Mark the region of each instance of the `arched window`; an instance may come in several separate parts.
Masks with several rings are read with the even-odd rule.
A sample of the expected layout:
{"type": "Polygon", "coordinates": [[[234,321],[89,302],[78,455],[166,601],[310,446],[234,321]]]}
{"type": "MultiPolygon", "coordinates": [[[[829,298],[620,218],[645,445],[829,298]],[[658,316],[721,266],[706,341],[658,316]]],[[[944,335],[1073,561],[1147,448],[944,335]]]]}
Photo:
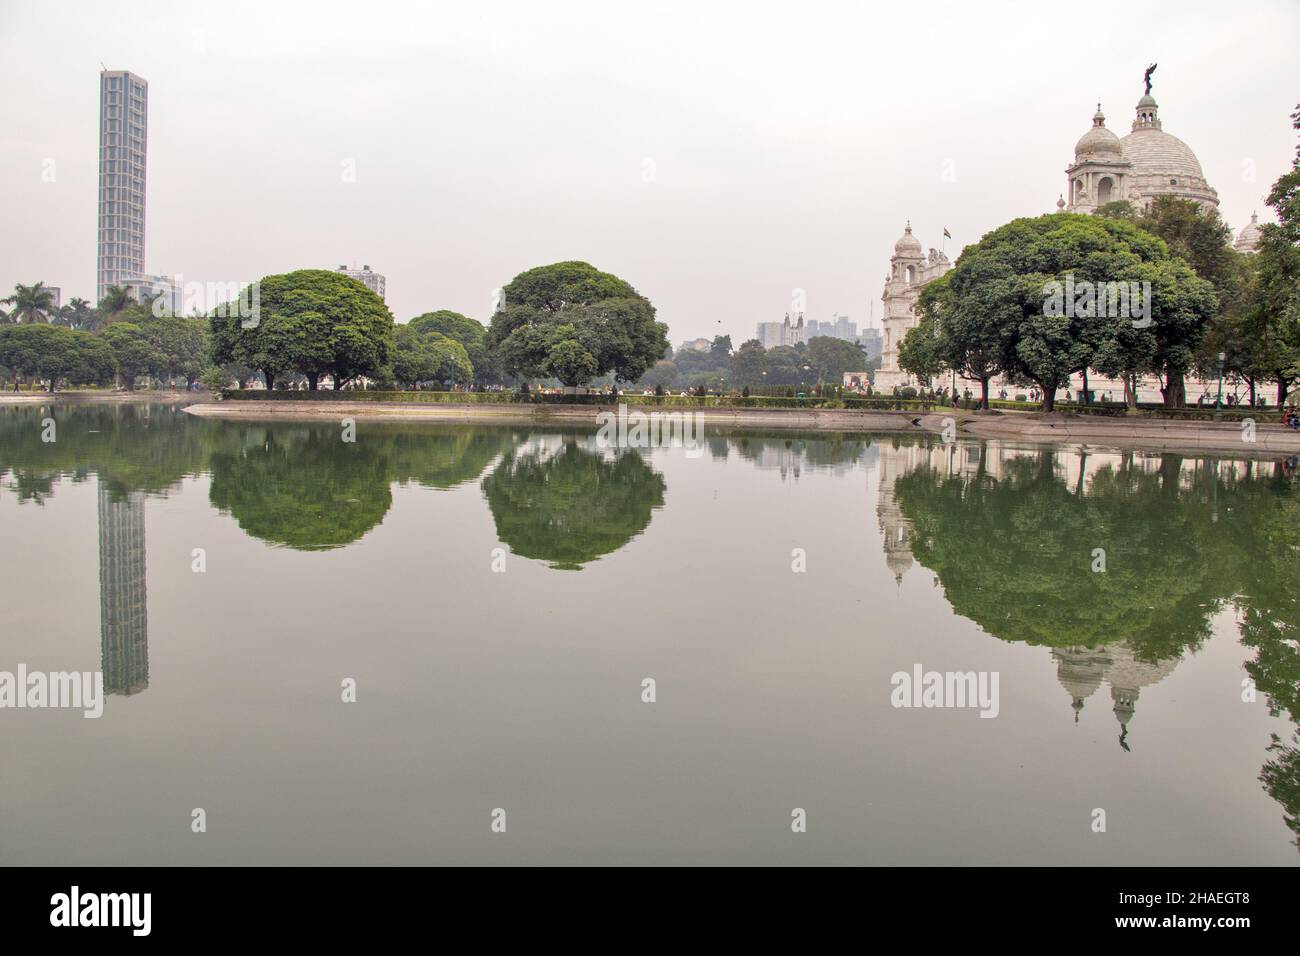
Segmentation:
{"type": "Polygon", "coordinates": [[[1098,204],[1103,205],[1111,201],[1113,184],[1112,180],[1108,177],[1104,177],[1098,182],[1097,195],[1098,204]]]}
{"type": "Polygon", "coordinates": [[[915,276],[914,267],[910,265],[906,267],[904,279],[907,285],[913,285],[915,276]]]}

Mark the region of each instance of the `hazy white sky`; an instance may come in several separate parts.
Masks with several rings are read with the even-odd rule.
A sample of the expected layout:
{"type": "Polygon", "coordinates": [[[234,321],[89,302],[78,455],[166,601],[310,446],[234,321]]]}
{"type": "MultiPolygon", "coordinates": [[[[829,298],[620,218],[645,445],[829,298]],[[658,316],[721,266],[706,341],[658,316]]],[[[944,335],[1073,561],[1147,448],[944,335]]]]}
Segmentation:
{"type": "Polygon", "coordinates": [[[793,289],[805,289],[809,319],[845,313],[861,324],[875,311],[892,246],[909,217],[923,246],[939,246],[943,226],[950,228],[949,255],[1012,217],[1052,211],[1074,148],[1100,98],[1112,130],[1127,133],[1147,63],[1159,61],[1154,88],[1165,129],[1195,149],[1229,224],[1239,229],[1295,153],[1288,115],[1300,99],[1300,2],[943,3],[473,2],[462,3],[0,2],[0,130],[0,288],[42,280],[71,296],[94,297],[99,66],[132,70],[150,82],[146,263],[149,271],[224,282],[306,267],[368,264],[388,277],[388,304],[399,321],[441,307],[487,320],[493,290],[525,268],[565,259],[583,259],[630,281],[653,301],[673,341],[728,331],[737,345],[789,309],[793,289]],[[55,182],[42,181],[46,160],[54,160],[55,182]]]}

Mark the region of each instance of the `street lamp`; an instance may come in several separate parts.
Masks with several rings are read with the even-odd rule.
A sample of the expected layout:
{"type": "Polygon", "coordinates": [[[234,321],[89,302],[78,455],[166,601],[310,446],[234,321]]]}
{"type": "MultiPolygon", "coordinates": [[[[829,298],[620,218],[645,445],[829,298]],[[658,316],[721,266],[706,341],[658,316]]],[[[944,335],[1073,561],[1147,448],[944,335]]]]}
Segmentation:
{"type": "Polygon", "coordinates": [[[1215,413],[1215,420],[1221,420],[1222,414],[1223,380],[1223,376],[1226,358],[1226,353],[1221,351],[1218,355],[1219,374],[1218,393],[1216,400],[1215,413]]]}

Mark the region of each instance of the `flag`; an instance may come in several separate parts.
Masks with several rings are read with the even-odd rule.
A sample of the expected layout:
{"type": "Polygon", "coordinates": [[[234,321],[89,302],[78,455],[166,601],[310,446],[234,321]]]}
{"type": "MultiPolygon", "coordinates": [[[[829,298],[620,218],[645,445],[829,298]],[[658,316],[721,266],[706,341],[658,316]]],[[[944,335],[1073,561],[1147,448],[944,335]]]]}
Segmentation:
{"type": "Polygon", "coordinates": [[[951,234],[948,229],[944,226],[943,233],[944,238],[952,238],[951,234]]]}

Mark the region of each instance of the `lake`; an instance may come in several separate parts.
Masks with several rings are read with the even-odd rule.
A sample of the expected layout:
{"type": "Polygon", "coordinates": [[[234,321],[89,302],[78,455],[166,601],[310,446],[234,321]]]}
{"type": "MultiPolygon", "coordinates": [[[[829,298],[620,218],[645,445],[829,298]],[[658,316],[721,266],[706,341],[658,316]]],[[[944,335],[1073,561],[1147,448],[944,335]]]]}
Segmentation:
{"type": "Polygon", "coordinates": [[[197,419],[165,404],[0,408],[0,671],[103,671],[105,700],[98,720],[76,709],[0,708],[0,864],[20,864],[1296,864],[1300,824],[1300,487],[1286,463],[886,435],[711,432],[695,447],[605,448],[594,432],[357,422],[353,442],[333,423],[256,424],[197,419]]]}

